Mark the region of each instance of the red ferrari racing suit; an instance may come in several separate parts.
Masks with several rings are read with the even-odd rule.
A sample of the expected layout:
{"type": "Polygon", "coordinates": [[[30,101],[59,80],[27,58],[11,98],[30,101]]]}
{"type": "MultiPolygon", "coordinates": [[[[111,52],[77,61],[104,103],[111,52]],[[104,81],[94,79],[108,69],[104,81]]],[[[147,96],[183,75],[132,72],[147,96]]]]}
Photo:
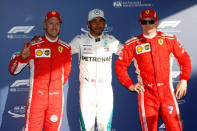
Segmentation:
{"type": "Polygon", "coordinates": [[[145,38],[142,34],[129,40],[125,43],[124,48],[120,54],[118,59],[115,64],[115,70],[121,83],[128,88],[133,84],[131,79],[128,74],[127,68],[133,60],[134,62],[135,70],[138,76],[138,82],[143,83],[145,91],[144,93],[139,93],[138,98],[138,106],[142,130],[145,131],[151,130],[152,131],[157,131],[158,117],[160,115],[168,131],[176,131],[183,130],[182,120],[181,119],[179,109],[175,95],[172,83],[172,77],[171,59],[172,53],[180,65],[181,74],[180,75],[180,80],[190,80],[191,64],[190,57],[181,44],[179,43],[174,35],[166,34],[161,32],[157,32],[157,34],[154,38],[150,39],[145,38]]]}
{"type": "Polygon", "coordinates": [[[63,111],[64,98],[63,95],[63,86],[67,80],[69,76],[71,69],[71,49],[69,45],[57,38],[56,40],[52,41],[45,35],[38,42],[34,42],[30,48],[31,53],[30,57],[26,59],[22,59],[20,54],[11,60],[9,67],[11,74],[18,74],[28,63],[30,68],[30,88],[29,95],[26,107],[25,131],[42,131],[43,126],[44,124],[44,130],[51,131],[59,131],[60,129],[63,111]]]}

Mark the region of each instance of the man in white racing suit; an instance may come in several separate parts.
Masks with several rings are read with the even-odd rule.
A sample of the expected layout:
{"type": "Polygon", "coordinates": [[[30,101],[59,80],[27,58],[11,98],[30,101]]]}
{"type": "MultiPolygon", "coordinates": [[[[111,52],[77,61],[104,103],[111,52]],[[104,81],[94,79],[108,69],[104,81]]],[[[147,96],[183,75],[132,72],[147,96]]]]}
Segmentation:
{"type": "Polygon", "coordinates": [[[112,81],[112,54],[120,55],[119,54],[123,47],[121,43],[114,37],[110,35],[102,34],[105,27],[105,22],[106,22],[103,11],[99,9],[94,9],[89,12],[87,25],[91,32],[84,34],[78,35],[72,40],[70,44],[71,48],[71,54],[78,54],[79,59],[80,73],[79,77],[80,81],[80,104],[81,114],[80,118],[81,124],[81,131],[94,131],[95,121],[97,121],[97,125],[98,131],[110,131],[111,127],[113,107],[113,92],[111,83],[112,81]]]}

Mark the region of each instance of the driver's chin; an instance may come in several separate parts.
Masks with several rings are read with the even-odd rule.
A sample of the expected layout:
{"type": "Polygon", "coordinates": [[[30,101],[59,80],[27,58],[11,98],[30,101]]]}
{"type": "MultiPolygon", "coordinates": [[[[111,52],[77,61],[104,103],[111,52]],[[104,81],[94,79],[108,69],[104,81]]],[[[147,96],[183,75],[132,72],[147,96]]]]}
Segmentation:
{"type": "Polygon", "coordinates": [[[58,36],[57,32],[56,34],[49,34],[49,37],[52,39],[56,39],[58,36]]]}
{"type": "Polygon", "coordinates": [[[100,35],[102,34],[102,31],[95,31],[95,34],[100,35]]]}
{"type": "Polygon", "coordinates": [[[98,34],[102,34],[103,30],[96,30],[94,31],[98,34]]]}
{"type": "Polygon", "coordinates": [[[144,30],[144,31],[149,33],[153,31],[152,30],[155,28],[147,28],[145,29],[144,30]]]}

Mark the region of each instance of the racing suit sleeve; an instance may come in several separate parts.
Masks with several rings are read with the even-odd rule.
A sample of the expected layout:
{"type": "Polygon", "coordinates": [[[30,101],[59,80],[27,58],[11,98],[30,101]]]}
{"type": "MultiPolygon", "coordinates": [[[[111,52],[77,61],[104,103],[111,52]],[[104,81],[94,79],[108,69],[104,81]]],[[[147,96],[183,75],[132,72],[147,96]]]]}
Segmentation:
{"type": "Polygon", "coordinates": [[[113,52],[114,53],[117,55],[119,55],[122,49],[123,49],[123,45],[119,42],[120,41],[115,38],[116,37],[110,36],[111,37],[113,41],[113,46],[112,44],[113,48],[112,46],[113,52]]]}
{"type": "Polygon", "coordinates": [[[71,52],[72,56],[74,54],[76,54],[80,52],[80,47],[79,49],[80,43],[79,42],[80,36],[76,36],[69,44],[71,47],[71,52]]]}
{"type": "Polygon", "coordinates": [[[190,78],[191,68],[191,62],[190,57],[183,47],[179,42],[175,36],[174,35],[174,39],[172,49],[174,55],[176,59],[177,59],[180,66],[181,73],[180,76],[180,80],[187,80],[187,82],[190,78]]]}
{"type": "Polygon", "coordinates": [[[13,58],[10,62],[9,66],[9,70],[12,75],[15,75],[21,72],[23,69],[28,63],[30,59],[30,57],[26,59],[21,59],[21,57],[20,53],[14,57],[13,58]]]}
{"type": "Polygon", "coordinates": [[[128,67],[132,61],[133,57],[134,46],[130,44],[131,45],[127,45],[127,43],[125,43],[124,46],[123,50],[120,52],[119,57],[116,61],[115,64],[115,71],[117,75],[120,82],[121,83],[128,88],[132,85],[133,85],[132,80],[129,75],[128,72],[128,67]]]}
{"type": "Polygon", "coordinates": [[[71,57],[71,48],[69,47],[66,51],[66,61],[64,65],[64,85],[68,79],[69,76],[71,71],[72,55],[71,57]]]}
{"type": "Polygon", "coordinates": [[[123,48],[123,46],[119,41],[115,43],[117,43],[115,46],[114,53],[117,55],[119,55],[123,48]]]}

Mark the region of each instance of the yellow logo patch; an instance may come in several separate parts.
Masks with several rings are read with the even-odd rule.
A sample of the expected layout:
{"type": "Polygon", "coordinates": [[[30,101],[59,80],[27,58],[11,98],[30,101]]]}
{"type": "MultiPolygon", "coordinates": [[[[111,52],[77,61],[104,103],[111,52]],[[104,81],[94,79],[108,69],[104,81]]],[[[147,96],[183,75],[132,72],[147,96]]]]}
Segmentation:
{"type": "Polygon", "coordinates": [[[52,11],[52,15],[55,15],[57,13],[54,11],[52,11]]]}
{"type": "Polygon", "coordinates": [[[164,44],[163,43],[163,39],[158,39],[159,46],[160,45],[164,44]]]}
{"type": "Polygon", "coordinates": [[[140,53],[142,52],[143,48],[140,46],[137,47],[137,52],[140,53]]]}
{"type": "Polygon", "coordinates": [[[44,54],[47,56],[51,55],[50,54],[50,51],[48,50],[44,50],[44,54]]]}
{"type": "Polygon", "coordinates": [[[151,12],[148,10],[146,10],[145,13],[148,14],[151,12]]]}
{"type": "Polygon", "coordinates": [[[51,50],[49,49],[35,49],[35,55],[36,59],[38,57],[51,57],[51,50]]]}
{"type": "Polygon", "coordinates": [[[149,50],[150,49],[150,45],[146,45],[144,46],[145,50],[149,50]]]}
{"type": "Polygon", "coordinates": [[[143,43],[145,44],[137,45],[136,48],[136,53],[138,54],[147,53],[145,52],[150,52],[151,50],[150,43],[143,43]]]}
{"type": "Polygon", "coordinates": [[[36,53],[37,56],[42,56],[43,53],[42,50],[37,50],[36,53]]]}
{"type": "Polygon", "coordinates": [[[63,50],[63,47],[61,46],[59,46],[58,49],[61,54],[63,50]]]}

